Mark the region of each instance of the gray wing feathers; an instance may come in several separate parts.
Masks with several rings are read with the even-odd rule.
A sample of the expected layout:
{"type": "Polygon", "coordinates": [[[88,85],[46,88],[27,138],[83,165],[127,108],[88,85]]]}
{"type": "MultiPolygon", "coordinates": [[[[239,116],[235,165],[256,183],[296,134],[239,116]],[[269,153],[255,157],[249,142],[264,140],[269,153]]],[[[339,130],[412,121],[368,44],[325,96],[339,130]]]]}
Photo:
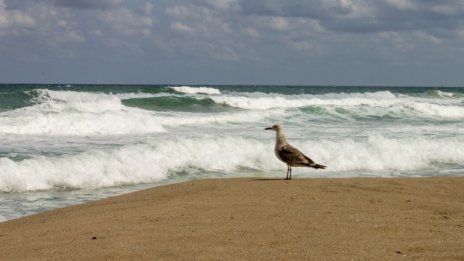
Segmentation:
{"type": "Polygon", "coordinates": [[[288,144],[284,144],[279,150],[278,153],[281,159],[289,165],[292,166],[297,166],[301,165],[305,166],[311,166],[315,164],[313,160],[312,160],[297,149],[292,146],[288,144]]]}

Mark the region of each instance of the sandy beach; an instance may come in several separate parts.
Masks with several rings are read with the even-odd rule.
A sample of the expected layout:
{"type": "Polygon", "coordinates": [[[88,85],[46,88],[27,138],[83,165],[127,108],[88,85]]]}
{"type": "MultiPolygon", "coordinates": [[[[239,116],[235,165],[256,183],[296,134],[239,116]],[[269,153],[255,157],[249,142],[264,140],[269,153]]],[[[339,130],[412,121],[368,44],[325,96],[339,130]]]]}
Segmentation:
{"type": "Polygon", "coordinates": [[[464,178],[454,177],[435,178],[367,179],[295,179],[290,181],[267,179],[230,179],[200,180],[164,186],[89,203],[55,210],[27,217],[0,223],[0,260],[375,260],[464,260],[464,178]]]}

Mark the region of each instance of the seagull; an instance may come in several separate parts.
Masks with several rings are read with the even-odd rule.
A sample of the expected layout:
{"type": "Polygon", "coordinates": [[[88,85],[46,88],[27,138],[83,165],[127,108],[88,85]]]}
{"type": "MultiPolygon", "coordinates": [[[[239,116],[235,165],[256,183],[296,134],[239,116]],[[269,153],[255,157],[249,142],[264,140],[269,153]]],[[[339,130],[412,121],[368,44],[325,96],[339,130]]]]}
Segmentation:
{"type": "Polygon", "coordinates": [[[287,142],[283,129],[281,125],[276,124],[271,127],[265,128],[265,130],[272,130],[276,131],[276,142],[274,151],[277,158],[283,162],[287,164],[287,176],[285,180],[290,180],[291,178],[292,167],[311,167],[317,169],[325,169],[327,166],[317,164],[311,159],[305,155],[297,149],[289,144],[287,142]]]}

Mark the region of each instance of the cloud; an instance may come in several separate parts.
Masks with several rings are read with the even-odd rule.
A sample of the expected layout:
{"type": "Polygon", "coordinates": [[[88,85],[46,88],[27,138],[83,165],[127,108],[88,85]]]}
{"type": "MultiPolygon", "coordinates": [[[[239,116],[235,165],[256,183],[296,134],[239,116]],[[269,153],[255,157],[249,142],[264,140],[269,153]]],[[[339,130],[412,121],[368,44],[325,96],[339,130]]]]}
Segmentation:
{"type": "Polygon", "coordinates": [[[283,31],[288,29],[289,28],[289,24],[286,19],[287,18],[279,17],[272,17],[270,23],[271,27],[276,30],[283,31]]]}
{"type": "Polygon", "coordinates": [[[197,6],[190,4],[184,4],[182,5],[176,5],[167,7],[165,13],[170,17],[178,19],[186,19],[198,21],[206,19],[213,16],[215,11],[205,7],[206,6],[197,6]]]}
{"type": "Polygon", "coordinates": [[[193,34],[194,32],[192,28],[187,25],[184,24],[179,22],[174,22],[176,23],[171,24],[171,28],[179,32],[193,34]]]}
{"type": "Polygon", "coordinates": [[[308,1],[298,0],[277,1],[279,0],[263,0],[247,1],[243,0],[241,3],[241,10],[244,15],[294,17],[302,17],[317,20],[326,30],[353,33],[373,33],[380,32],[413,30],[432,31],[438,28],[442,28],[446,29],[464,26],[464,2],[458,0],[436,1],[402,0],[315,0],[308,1]]]}
{"type": "Polygon", "coordinates": [[[55,2],[56,6],[63,7],[73,8],[84,9],[102,9],[115,7],[120,5],[122,1],[120,0],[55,0],[55,2]]]}
{"type": "Polygon", "coordinates": [[[412,0],[386,0],[386,3],[391,6],[400,10],[413,10],[413,11],[418,9],[418,5],[412,0]]]}
{"type": "MultiPolygon", "coordinates": [[[[72,60],[94,65],[96,72],[105,66],[111,67],[120,62],[123,73],[129,67],[145,68],[168,73],[169,68],[174,68],[170,74],[176,82],[178,75],[191,75],[201,70],[210,77],[221,77],[207,73],[213,71],[226,78],[234,71],[236,80],[247,74],[249,80],[260,75],[265,81],[275,79],[294,79],[278,73],[284,70],[298,78],[297,72],[301,72],[300,79],[307,77],[307,71],[315,71],[311,76],[321,79],[317,72],[332,79],[328,72],[335,68],[342,68],[338,75],[348,75],[347,67],[367,71],[380,64],[387,69],[387,64],[401,65],[405,68],[414,61],[419,64],[427,57],[444,62],[445,52],[449,60],[462,56],[464,41],[464,2],[460,0],[317,0],[160,0],[156,1],[148,0],[0,0],[0,67],[2,60],[19,61],[21,56],[52,64],[66,64],[72,60]]],[[[167,78],[160,74],[159,82],[167,78]]],[[[21,71],[21,66],[11,72],[21,71]]],[[[456,62],[452,68],[460,68],[456,62]]]]}
{"type": "Polygon", "coordinates": [[[8,9],[4,0],[0,0],[0,30],[3,29],[11,29],[16,30],[22,28],[29,28],[35,26],[36,22],[35,19],[26,13],[18,10],[14,10],[8,9]]]}
{"type": "MultiPolygon", "coordinates": [[[[55,6],[51,5],[47,2],[31,2],[24,6],[13,7],[7,6],[5,0],[0,0],[0,34],[8,35],[20,39],[32,39],[35,44],[42,44],[52,46],[56,46],[62,43],[81,43],[85,41],[85,37],[77,29],[72,21],[72,14],[65,10],[58,10],[55,6]]],[[[15,40],[13,38],[8,41],[15,40]]]]}
{"type": "Polygon", "coordinates": [[[127,36],[131,36],[139,34],[146,36],[151,35],[154,23],[154,19],[151,13],[154,7],[150,4],[145,4],[142,9],[142,13],[138,13],[131,10],[123,7],[110,9],[101,11],[98,15],[98,18],[111,28],[116,32],[122,35],[127,36]]]}
{"type": "Polygon", "coordinates": [[[224,9],[222,10],[229,9],[237,9],[239,6],[238,0],[205,0],[206,3],[211,6],[217,9],[224,9]]]}

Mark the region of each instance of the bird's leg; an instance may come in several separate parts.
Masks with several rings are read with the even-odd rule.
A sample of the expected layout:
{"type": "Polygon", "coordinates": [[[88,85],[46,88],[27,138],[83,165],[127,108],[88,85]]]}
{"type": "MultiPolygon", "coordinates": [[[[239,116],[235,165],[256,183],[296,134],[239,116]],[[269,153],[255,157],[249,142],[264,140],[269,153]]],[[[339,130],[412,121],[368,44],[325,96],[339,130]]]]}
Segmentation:
{"type": "Polygon", "coordinates": [[[288,180],[289,178],[290,167],[291,166],[287,165],[287,175],[285,180],[288,180]]]}
{"type": "Polygon", "coordinates": [[[289,178],[287,179],[291,180],[292,169],[290,165],[289,170],[290,170],[289,174],[289,178]]]}

